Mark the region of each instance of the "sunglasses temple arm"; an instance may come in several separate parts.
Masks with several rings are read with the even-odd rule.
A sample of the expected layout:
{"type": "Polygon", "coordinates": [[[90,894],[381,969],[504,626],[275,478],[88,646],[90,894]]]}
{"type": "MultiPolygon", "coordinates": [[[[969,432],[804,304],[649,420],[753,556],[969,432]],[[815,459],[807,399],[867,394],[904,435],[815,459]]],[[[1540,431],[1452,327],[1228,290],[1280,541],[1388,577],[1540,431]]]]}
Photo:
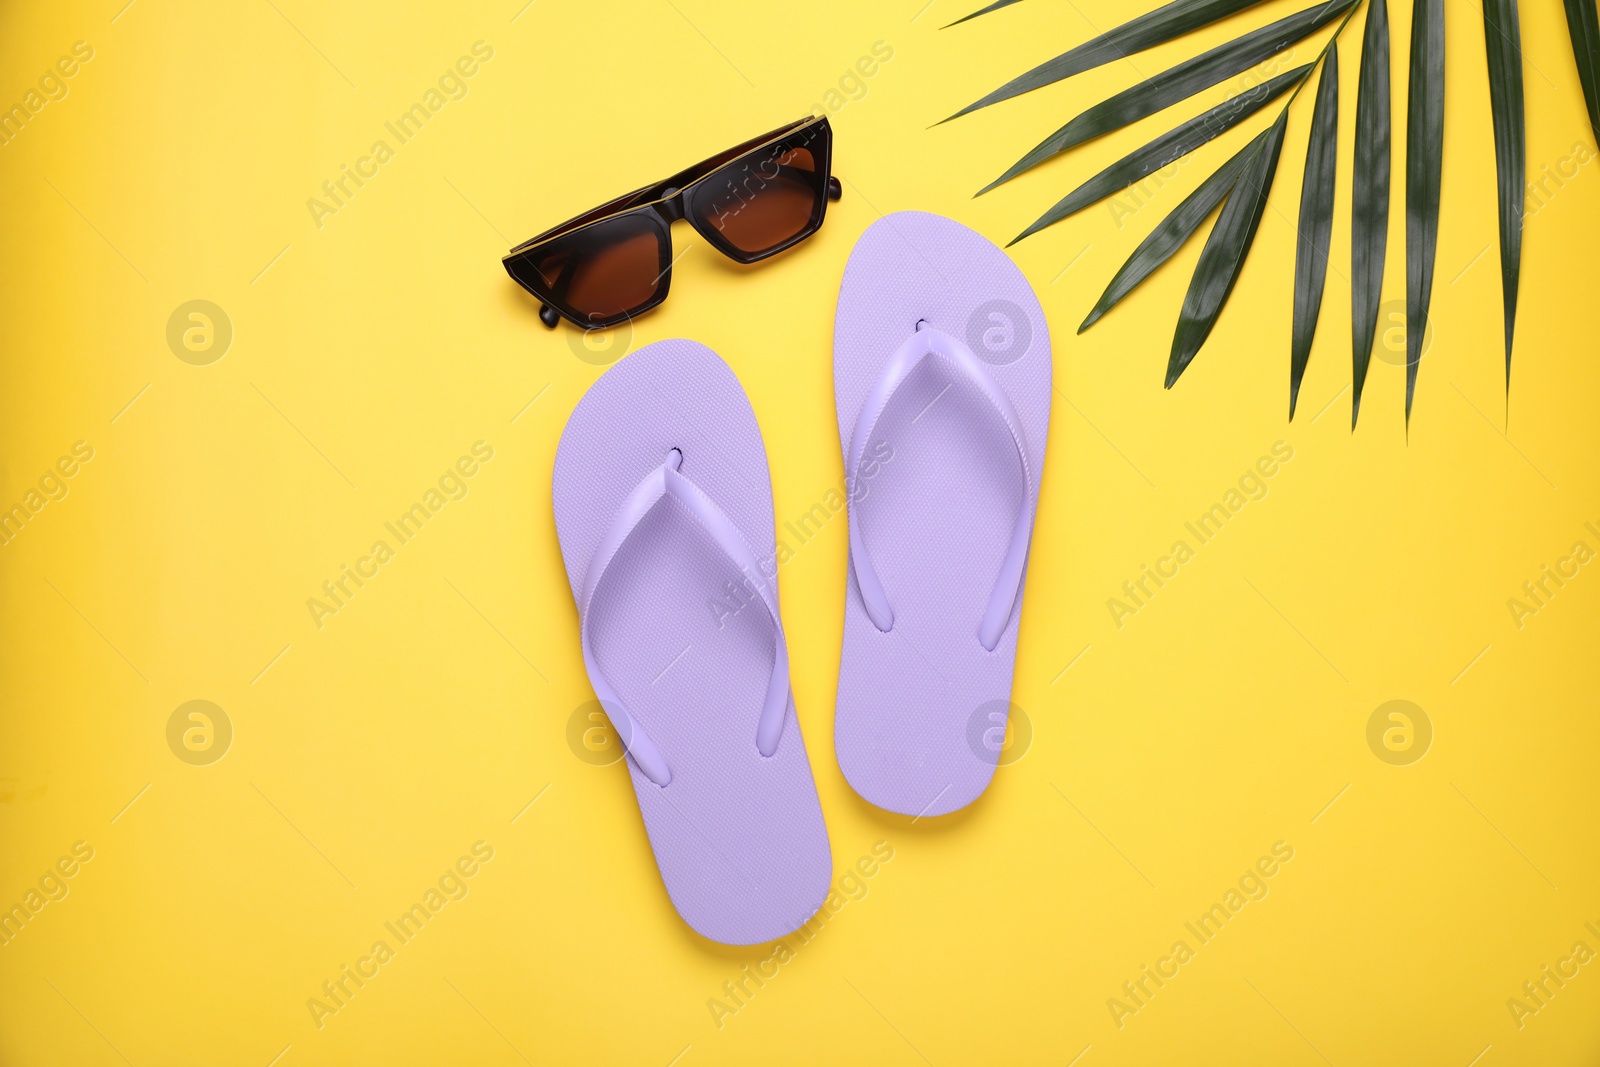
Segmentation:
{"type": "Polygon", "coordinates": [[[826,189],[827,197],[830,201],[837,201],[841,199],[842,195],[842,186],[838,177],[834,176],[829,176],[826,189]]]}

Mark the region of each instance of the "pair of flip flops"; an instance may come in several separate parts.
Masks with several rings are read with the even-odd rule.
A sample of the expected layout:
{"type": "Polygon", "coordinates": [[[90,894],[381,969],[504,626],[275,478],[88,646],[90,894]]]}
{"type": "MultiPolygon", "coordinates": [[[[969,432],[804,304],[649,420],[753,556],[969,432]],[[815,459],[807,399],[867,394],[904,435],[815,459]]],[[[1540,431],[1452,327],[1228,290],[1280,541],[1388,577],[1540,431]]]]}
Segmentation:
{"type": "MultiPolygon", "coordinates": [[[[579,402],[560,440],[552,481],[557,532],[578,609],[582,655],[592,685],[623,745],[644,821],[669,897],[687,924],[709,939],[733,945],[764,942],[796,930],[820,908],[833,877],[830,845],[789,684],[789,647],[779,609],[773,497],[763,441],[749,401],[726,363],[692,340],[668,340],[646,346],[609,369],[579,402]]],[[[997,747],[981,739],[1006,723],[1027,554],[1038,495],[1050,407],[1051,357],[1044,315],[1026,280],[1001,249],[966,227],[937,215],[906,211],[879,219],[859,240],[844,273],[835,325],[835,392],[846,475],[850,557],[835,733],[838,764],[855,792],[881,809],[929,817],[962,809],[985,790],[996,768],[997,747]]]]}

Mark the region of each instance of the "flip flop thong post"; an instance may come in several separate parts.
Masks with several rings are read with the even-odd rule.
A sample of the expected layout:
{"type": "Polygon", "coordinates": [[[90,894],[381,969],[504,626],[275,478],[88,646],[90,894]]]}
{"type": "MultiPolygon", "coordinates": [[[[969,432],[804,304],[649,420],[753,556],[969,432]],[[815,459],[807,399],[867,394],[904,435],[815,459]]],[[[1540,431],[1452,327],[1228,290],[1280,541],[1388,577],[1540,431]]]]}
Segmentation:
{"type": "Polygon", "coordinates": [[[981,235],[947,218],[918,211],[884,216],[864,233],[850,256],[841,287],[834,336],[834,391],[847,474],[850,556],[835,728],[838,762],[856,793],[882,809],[915,816],[943,814],[963,808],[986,789],[996,768],[1008,719],[1023,584],[1045,449],[1051,398],[1051,348],[1043,312],[1026,279],[1005,253],[981,235]]]}
{"type": "Polygon", "coordinates": [[[709,349],[688,340],[669,340],[647,345],[606,372],[579,402],[560,439],[553,476],[554,513],[560,545],[578,609],[582,651],[590,682],[622,742],[643,820],[669,897],[684,921],[709,940],[741,945],[767,941],[794,931],[822,905],[831,879],[831,850],[790,690],[788,652],[778,610],[773,502],[765,450],[749,401],[728,366],[709,349]]]}

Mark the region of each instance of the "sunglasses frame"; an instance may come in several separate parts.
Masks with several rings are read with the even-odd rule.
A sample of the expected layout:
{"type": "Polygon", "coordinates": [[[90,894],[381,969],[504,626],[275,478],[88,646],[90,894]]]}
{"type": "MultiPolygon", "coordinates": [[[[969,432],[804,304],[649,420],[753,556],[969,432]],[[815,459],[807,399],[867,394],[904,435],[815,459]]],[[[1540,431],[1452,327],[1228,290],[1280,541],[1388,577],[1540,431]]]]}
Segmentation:
{"type": "Polygon", "coordinates": [[[817,233],[825,219],[827,203],[840,199],[842,189],[838,179],[831,174],[832,134],[826,115],[812,115],[730,148],[666,179],[641,188],[566,221],[516,246],[501,260],[513,281],[541,301],[540,320],[552,330],[563,317],[585,330],[602,329],[625,322],[665,301],[670,289],[672,264],[670,227],[674,221],[685,220],[718,251],[741,264],[752,264],[776,255],[817,233]],[[824,177],[812,219],[798,233],[769,248],[751,254],[735,247],[703,218],[688,211],[689,197],[699,185],[756,154],[803,134],[816,162],[816,174],[824,177]],[[659,288],[647,303],[611,316],[584,315],[561,299],[540,280],[540,272],[532,265],[533,254],[550,242],[629,215],[648,221],[660,234],[659,288]],[[518,275],[517,267],[522,267],[527,279],[518,275]]]}

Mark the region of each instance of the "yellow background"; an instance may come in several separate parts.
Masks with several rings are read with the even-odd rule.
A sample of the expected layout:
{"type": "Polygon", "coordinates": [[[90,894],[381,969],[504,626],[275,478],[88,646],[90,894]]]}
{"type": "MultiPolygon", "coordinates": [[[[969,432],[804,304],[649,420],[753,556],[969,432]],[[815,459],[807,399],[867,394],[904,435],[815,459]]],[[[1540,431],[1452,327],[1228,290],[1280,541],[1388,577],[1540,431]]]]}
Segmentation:
{"type": "MultiPolygon", "coordinates": [[[[917,823],[873,810],[848,791],[832,755],[847,530],[836,521],[780,574],[794,687],[840,874],[883,840],[895,858],[720,1029],[707,1002],[772,949],[710,945],[680,923],[662,890],[622,765],[589,766],[567,746],[568,719],[590,698],[550,513],[551,458],[567,413],[620,349],[680,335],[712,345],[741,376],[767,438],[780,523],[810,508],[841,476],[829,368],[835,290],[853,240],[880,213],[912,208],[949,214],[1003,243],[1087,175],[1197,109],[1194,103],[1057,160],[975,202],[969,195],[1083,106],[1292,6],[1278,1],[1208,32],[944,126],[926,127],[1015,74],[1153,5],[1037,0],[940,32],[978,0],[773,4],[704,0],[332,5],[293,0],[8,5],[0,20],[0,101],[9,108],[79,39],[95,54],[0,155],[6,256],[0,302],[0,506],[10,508],[80,439],[95,455],[1,553],[0,907],[11,908],[79,840],[95,855],[0,953],[0,1061],[7,1064],[858,1063],[1580,1064],[1600,1056],[1600,965],[1591,962],[1519,1030],[1506,1002],[1600,927],[1595,646],[1600,577],[1590,563],[1519,629],[1506,602],[1600,525],[1594,277],[1600,183],[1592,160],[1529,221],[1510,412],[1504,402],[1492,153],[1479,5],[1450,3],[1447,130],[1433,330],[1406,441],[1399,320],[1386,320],[1358,432],[1349,433],[1348,162],[1362,19],[1344,34],[1339,195],[1327,299],[1297,421],[1285,422],[1295,219],[1312,94],[1301,95],[1257,245],[1212,339],[1174,391],[1160,389],[1170,337],[1199,241],[1084,337],[1074,328],[1139,238],[1272,112],[1210,146],[1130,216],[1100,205],[1014,249],[1051,319],[1057,391],[1013,697],[1033,726],[1031,746],[966,813],[917,823]],[[498,262],[513,241],[827,102],[845,191],[818,237],[777,262],[741,270],[679,225],[673,296],[600,354],[544,328],[498,262]],[[1281,439],[1295,457],[1150,603],[1118,628],[1106,604],[1281,439]],[[495,458],[335,616],[314,625],[307,603],[480,439],[495,458]],[[319,1030],[306,1005],[479,840],[495,851],[454,901],[319,1030]],[[1107,1005],[1280,840],[1295,850],[1268,887],[1120,1029],[1107,1005]],[[219,362],[190,366],[167,347],[168,317],[194,298],[223,307],[235,336],[219,362]],[[1368,717],[1394,698],[1422,707],[1435,736],[1420,762],[1390,766],[1367,746],[1368,717]],[[168,718],[195,698],[220,705],[235,731],[224,759],[194,767],[167,746],[168,718]],[[408,145],[384,130],[480,39],[494,55],[408,145]],[[396,155],[319,229],[305,203],[382,138],[396,155]],[[894,58],[828,98],[878,40],[894,58]]],[[[1559,5],[1524,3],[1530,176],[1592,144],[1559,5]]],[[[1409,4],[1393,2],[1397,177],[1385,297],[1403,297],[1403,116],[1409,4]]]]}

